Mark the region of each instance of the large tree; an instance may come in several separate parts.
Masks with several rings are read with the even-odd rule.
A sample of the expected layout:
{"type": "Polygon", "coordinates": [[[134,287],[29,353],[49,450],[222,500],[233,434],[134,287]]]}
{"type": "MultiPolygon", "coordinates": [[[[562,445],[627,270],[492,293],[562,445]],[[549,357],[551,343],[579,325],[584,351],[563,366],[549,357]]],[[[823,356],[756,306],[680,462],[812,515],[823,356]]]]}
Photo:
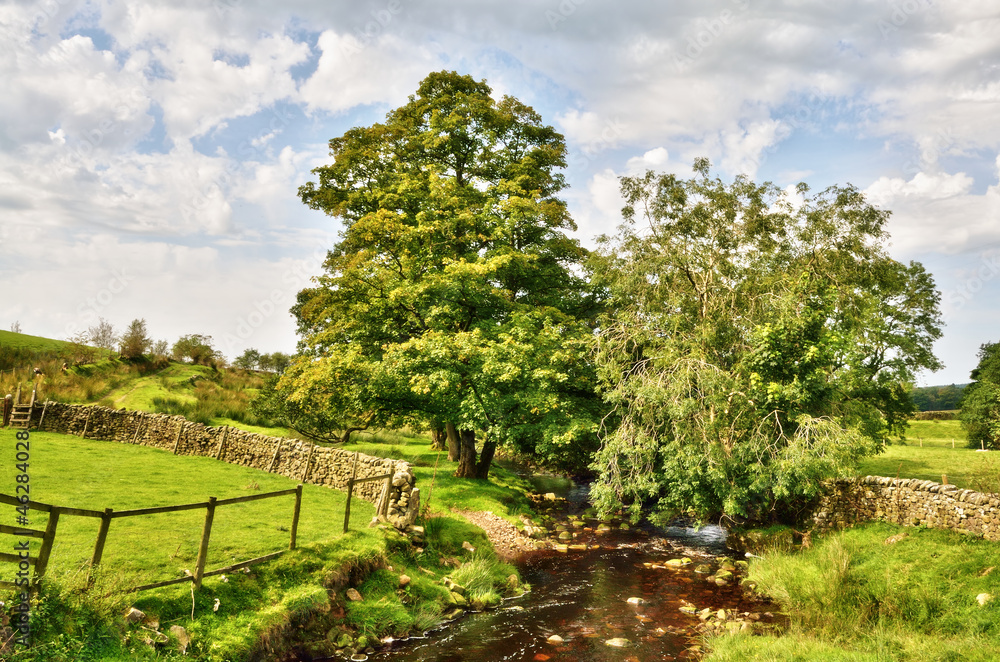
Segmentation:
{"type": "Polygon", "coordinates": [[[974,381],[965,388],[961,405],[960,419],[967,432],[969,448],[985,448],[998,449],[1000,437],[1000,343],[986,343],[980,346],[978,354],[979,362],[969,377],[974,381]]]}
{"type": "Polygon", "coordinates": [[[878,451],[890,436],[902,433],[913,406],[906,385],[919,369],[940,367],[930,348],[939,332],[938,294],[931,278],[918,263],[901,264],[887,255],[885,223],[889,213],[870,205],[855,187],[833,187],[813,196],[803,184],[794,194],[738,176],[730,185],[710,175],[708,160],[699,159],[692,179],[653,173],[622,179],[625,221],[616,239],[603,238],[597,274],[612,294],[597,342],[599,373],[608,398],[622,422],[604,441],[594,465],[601,475],[592,493],[604,511],[626,504],[636,518],[647,507],[663,519],[680,513],[766,520],[794,516],[789,506],[816,493],[821,479],[853,472],[857,459],[878,451]]]}
{"type": "Polygon", "coordinates": [[[294,310],[302,337],[299,354],[281,384],[301,406],[322,407],[324,391],[332,404],[344,406],[347,399],[324,385],[352,389],[349,415],[372,426],[409,416],[431,422],[437,429],[454,428],[460,475],[486,477],[497,444],[506,443],[545,453],[553,461],[576,455],[579,445],[593,440],[598,420],[591,408],[569,406],[577,401],[593,401],[595,376],[582,341],[592,332],[587,323],[599,304],[579,270],[588,253],[566,233],[576,228],[558,192],[564,187],[565,144],[563,138],[533,110],[512,97],[494,99],[487,84],[452,72],[430,73],[406,104],[388,114],[385,122],[354,129],[329,142],[334,163],[313,170],[318,179],[299,188],[304,203],[343,221],[341,239],[329,254],[316,287],[301,291],[294,310]],[[484,435],[481,457],[475,451],[476,433],[484,435]]]}

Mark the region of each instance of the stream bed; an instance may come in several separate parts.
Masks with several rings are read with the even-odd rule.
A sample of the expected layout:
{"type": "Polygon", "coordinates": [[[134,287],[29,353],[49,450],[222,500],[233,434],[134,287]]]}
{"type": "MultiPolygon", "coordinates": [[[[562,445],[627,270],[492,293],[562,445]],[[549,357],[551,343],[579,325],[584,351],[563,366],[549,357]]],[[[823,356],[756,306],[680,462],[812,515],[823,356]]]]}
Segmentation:
{"type": "MultiPolygon", "coordinates": [[[[560,662],[678,660],[698,658],[697,638],[705,622],[730,629],[775,623],[774,606],[748,597],[740,587],[738,574],[720,582],[715,575],[721,569],[744,565],[726,558],[725,531],[719,527],[617,528],[599,533],[593,519],[570,526],[573,548],[566,551],[547,550],[527,553],[517,564],[523,580],[532,586],[527,594],[504,602],[497,610],[468,614],[422,637],[393,641],[388,648],[370,656],[371,661],[402,662],[515,661],[560,662]],[[556,634],[562,641],[549,641],[556,634]]],[[[586,489],[577,486],[564,493],[569,510],[585,507],[586,489]]]]}

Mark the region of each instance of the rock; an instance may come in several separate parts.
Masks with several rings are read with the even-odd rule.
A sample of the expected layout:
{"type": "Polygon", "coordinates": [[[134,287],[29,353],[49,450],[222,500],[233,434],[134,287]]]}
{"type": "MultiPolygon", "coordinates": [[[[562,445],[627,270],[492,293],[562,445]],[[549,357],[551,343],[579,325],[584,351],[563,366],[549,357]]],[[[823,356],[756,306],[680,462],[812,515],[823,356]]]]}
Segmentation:
{"type": "Polygon", "coordinates": [[[723,621],[727,620],[727,615],[724,609],[719,609],[717,613],[716,614],[717,619],[721,621],[723,621]]]}
{"type": "Polygon", "coordinates": [[[411,578],[405,574],[400,575],[398,584],[399,588],[404,588],[411,583],[411,578]]]}
{"type": "Polygon", "coordinates": [[[612,531],[612,527],[606,523],[602,523],[596,528],[596,533],[600,534],[604,534],[612,531]]]}
{"type": "Polygon", "coordinates": [[[557,498],[556,494],[551,492],[544,495],[544,499],[550,501],[555,501],[557,498]]]}
{"type": "Polygon", "coordinates": [[[728,570],[724,570],[720,569],[715,575],[715,579],[718,580],[730,581],[733,580],[734,576],[732,572],[728,570]]]}
{"type": "Polygon", "coordinates": [[[565,641],[561,636],[557,635],[553,635],[548,637],[546,641],[550,644],[561,644],[565,641]]]}
{"type": "Polygon", "coordinates": [[[619,648],[628,646],[630,643],[630,641],[624,638],[619,638],[606,639],[605,644],[612,647],[619,647],[619,648]]]}
{"type": "Polygon", "coordinates": [[[191,641],[191,637],[183,627],[178,625],[174,625],[170,627],[169,631],[178,641],[179,647],[182,654],[186,654],[187,649],[191,641]]]}
{"type": "Polygon", "coordinates": [[[449,598],[448,602],[449,606],[454,606],[463,608],[468,606],[468,601],[463,595],[453,591],[449,593],[449,598]]]}
{"type": "Polygon", "coordinates": [[[573,539],[573,534],[568,531],[561,531],[557,537],[557,539],[564,542],[569,541],[573,539]]]}
{"type": "Polygon", "coordinates": [[[470,553],[475,552],[475,547],[471,545],[472,544],[467,541],[463,541],[462,546],[463,549],[469,551],[470,553]]]}
{"type": "Polygon", "coordinates": [[[697,613],[697,609],[694,605],[686,604],[679,608],[680,611],[687,614],[694,615],[697,613]]]}
{"type": "Polygon", "coordinates": [[[698,616],[700,620],[705,621],[709,619],[712,615],[712,610],[709,608],[705,608],[698,612],[698,616]]]}
{"type": "Polygon", "coordinates": [[[634,605],[641,605],[645,603],[645,600],[639,597],[631,597],[627,599],[627,603],[634,605]]]}
{"type": "Polygon", "coordinates": [[[363,597],[357,590],[353,588],[349,588],[346,592],[347,598],[351,601],[363,601],[363,597]]]}
{"type": "Polygon", "coordinates": [[[558,552],[562,552],[564,553],[568,552],[568,546],[564,544],[560,544],[556,543],[557,544],[553,544],[553,549],[558,552]]]}
{"type": "Polygon", "coordinates": [[[518,576],[516,574],[512,574],[508,576],[507,581],[508,588],[512,590],[517,590],[520,585],[518,576]]]}
{"type": "Polygon", "coordinates": [[[698,574],[711,574],[712,570],[710,566],[706,564],[699,564],[694,568],[694,572],[698,574]]]}
{"type": "Polygon", "coordinates": [[[988,593],[982,593],[978,595],[976,599],[980,606],[984,606],[992,600],[993,596],[988,593]]]}
{"type": "Polygon", "coordinates": [[[666,565],[675,567],[679,567],[689,565],[693,562],[690,558],[685,557],[678,559],[673,559],[666,561],[666,565]]]}
{"type": "Polygon", "coordinates": [[[587,551],[587,544],[571,544],[567,546],[569,550],[578,551],[587,551]]]}
{"type": "Polygon", "coordinates": [[[127,621],[131,623],[137,623],[143,621],[146,617],[145,613],[131,606],[124,616],[127,621]]]}
{"type": "Polygon", "coordinates": [[[349,646],[353,643],[352,637],[347,633],[342,633],[337,639],[335,643],[338,648],[345,648],[349,646]]]}

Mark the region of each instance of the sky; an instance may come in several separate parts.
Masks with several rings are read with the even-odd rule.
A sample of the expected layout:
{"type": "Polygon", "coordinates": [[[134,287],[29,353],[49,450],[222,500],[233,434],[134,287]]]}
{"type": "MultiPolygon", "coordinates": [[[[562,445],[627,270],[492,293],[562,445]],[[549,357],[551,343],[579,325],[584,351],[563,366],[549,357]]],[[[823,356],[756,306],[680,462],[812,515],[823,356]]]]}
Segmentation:
{"type": "Polygon", "coordinates": [[[289,310],[338,238],[339,220],[307,208],[296,195],[315,167],[329,163],[328,141],[353,127],[371,125],[402,104],[429,72],[451,69],[488,82],[496,96],[511,95],[532,106],[567,139],[566,196],[585,246],[621,223],[618,177],[651,169],[690,176],[693,159],[705,156],[725,181],[741,173],[785,188],[804,181],[814,191],[853,183],[890,216],[891,256],[924,263],[940,290],[945,327],[935,349],[946,368],[919,376],[919,385],[967,383],[981,343],[1000,341],[1000,4],[995,0],[699,0],[631,1],[577,0],[286,0],[282,3],[247,0],[35,0],[0,0],[0,328],[66,340],[104,317],[122,331],[132,319],[145,318],[152,337],[173,342],[184,334],[206,334],[230,360],[251,346],[263,352],[294,352],[297,336],[289,310]]]}

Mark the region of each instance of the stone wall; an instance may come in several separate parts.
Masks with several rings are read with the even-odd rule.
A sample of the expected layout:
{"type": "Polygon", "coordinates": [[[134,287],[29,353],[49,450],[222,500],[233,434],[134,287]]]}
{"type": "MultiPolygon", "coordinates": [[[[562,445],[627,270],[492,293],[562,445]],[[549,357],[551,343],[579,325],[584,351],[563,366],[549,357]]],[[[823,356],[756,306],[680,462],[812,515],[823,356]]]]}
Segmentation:
{"type": "Polygon", "coordinates": [[[924,480],[867,476],[863,478],[833,481],[815,509],[810,524],[819,530],[840,528],[864,521],[878,520],[908,526],[923,526],[948,529],[978,535],[993,541],[1000,540],[1000,495],[982,493],[924,480]]]}
{"type": "MultiPolygon", "coordinates": [[[[49,402],[44,406],[37,403],[32,413],[32,424],[42,430],[125,444],[138,444],[181,454],[214,457],[224,461],[287,476],[301,482],[346,490],[356,460],[356,479],[393,473],[387,512],[389,521],[398,528],[404,528],[415,520],[419,509],[419,493],[410,463],[354,453],[337,448],[324,447],[298,440],[268,436],[227,427],[213,427],[189,421],[180,416],[121,410],[98,406],[83,406],[49,402]]],[[[373,481],[355,486],[353,494],[377,505],[383,496],[384,481],[373,481]]]]}

